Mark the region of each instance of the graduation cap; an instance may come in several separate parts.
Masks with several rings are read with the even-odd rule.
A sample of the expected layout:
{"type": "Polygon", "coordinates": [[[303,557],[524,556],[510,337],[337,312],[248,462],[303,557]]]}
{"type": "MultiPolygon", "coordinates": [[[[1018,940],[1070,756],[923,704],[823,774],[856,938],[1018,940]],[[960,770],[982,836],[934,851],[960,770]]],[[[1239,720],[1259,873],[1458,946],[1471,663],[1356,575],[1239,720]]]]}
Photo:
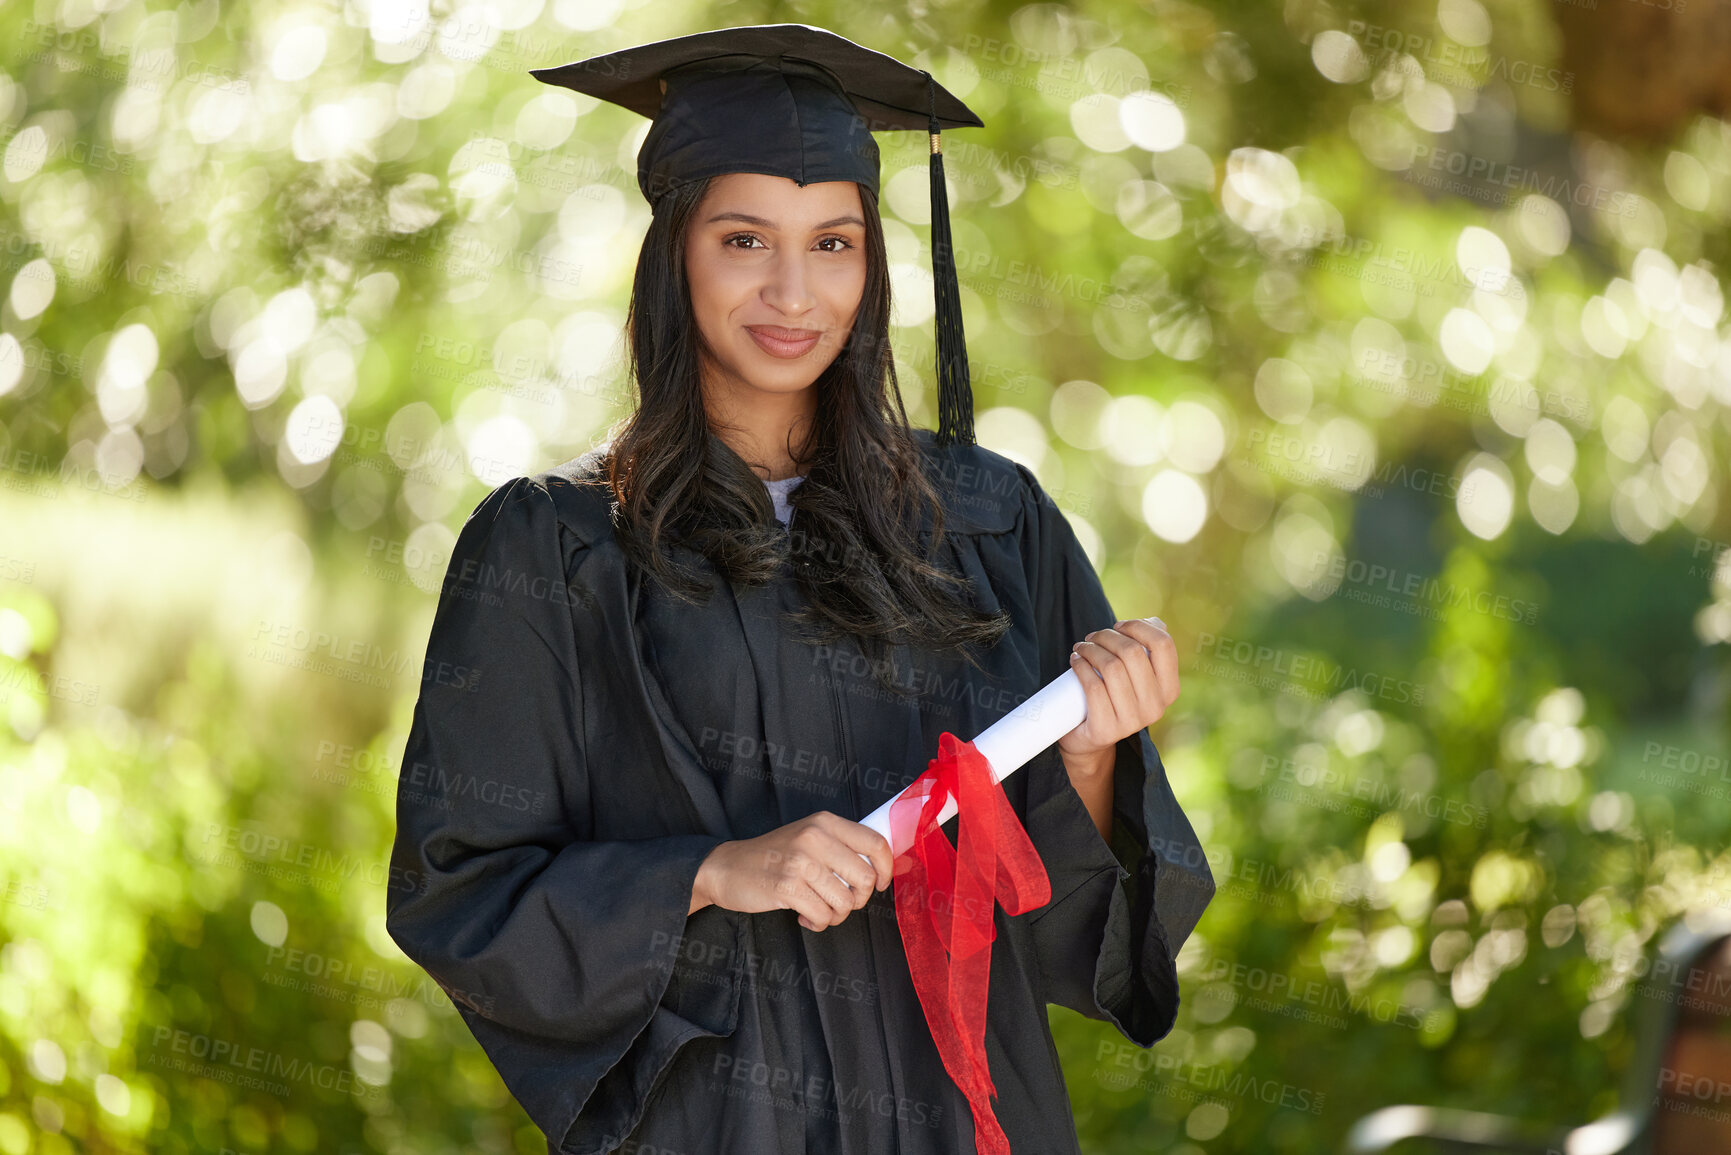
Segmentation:
{"type": "Polygon", "coordinates": [[[638,154],[638,184],[653,209],[675,187],[717,175],[745,171],[786,177],[800,184],[851,179],[876,194],[879,187],[879,155],[872,131],[925,129],[929,133],[933,264],[939,415],[936,444],[974,444],[972,399],[940,144],[941,128],[983,127],[982,120],[925,72],[824,29],[804,24],[770,24],[719,29],[650,43],[559,66],[529,70],[537,79],[625,107],[654,121],[638,154]]]}

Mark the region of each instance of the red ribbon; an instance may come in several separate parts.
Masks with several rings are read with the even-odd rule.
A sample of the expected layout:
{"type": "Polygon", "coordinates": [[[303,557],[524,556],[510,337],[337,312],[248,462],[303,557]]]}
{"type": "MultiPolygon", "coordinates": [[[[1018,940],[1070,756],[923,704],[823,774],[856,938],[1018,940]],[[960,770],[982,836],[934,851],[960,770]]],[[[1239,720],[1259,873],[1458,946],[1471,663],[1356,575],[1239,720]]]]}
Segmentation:
{"type": "Polygon", "coordinates": [[[940,734],[938,755],[891,808],[892,843],[903,844],[902,831],[914,830],[910,848],[898,857],[895,896],[898,926],[906,949],[913,984],[946,1070],[967,1099],[974,1116],[978,1155],[1011,1155],[1008,1143],[989,1102],[997,1094],[988,1070],[984,1042],[991,944],[995,937],[994,904],[1000,901],[1008,914],[1020,914],[1050,902],[1050,883],[1041,861],[983,754],[948,731],[940,734]],[[953,848],[936,818],[951,796],[958,804],[958,841],[953,848]]]}

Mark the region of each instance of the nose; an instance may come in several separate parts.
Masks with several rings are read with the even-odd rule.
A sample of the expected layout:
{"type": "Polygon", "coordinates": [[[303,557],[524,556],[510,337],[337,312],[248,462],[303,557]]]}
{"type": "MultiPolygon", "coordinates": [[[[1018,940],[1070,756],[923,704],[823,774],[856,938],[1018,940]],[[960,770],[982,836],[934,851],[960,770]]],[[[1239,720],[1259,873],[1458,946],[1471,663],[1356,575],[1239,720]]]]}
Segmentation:
{"type": "Polygon", "coordinates": [[[763,289],[763,297],[766,303],[785,315],[795,318],[810,310],[815,304],[815,298],[809,287],[806,264],[807,256],[804,252],[784,247],[773,262],[768,280],[763,289]]]}

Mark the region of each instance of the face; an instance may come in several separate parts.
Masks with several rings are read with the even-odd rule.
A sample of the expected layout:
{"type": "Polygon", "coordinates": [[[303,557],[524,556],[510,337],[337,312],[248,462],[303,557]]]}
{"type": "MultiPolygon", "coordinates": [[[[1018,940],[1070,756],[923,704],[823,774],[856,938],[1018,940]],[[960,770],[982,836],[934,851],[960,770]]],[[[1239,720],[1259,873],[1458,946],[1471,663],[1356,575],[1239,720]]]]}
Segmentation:
{"type": "Polygon", "coordinates": [[[802,187],[786,177],[736,172],[713,180],[691,223],[685,249],[685,266],[694,313],[704,344],[704,386],[733,392],[748,403],[753,392],[792,394],[808,388],[846,344],[866,282],[865,227],[857,183],[849,181],[819,182],[802,187]]]}

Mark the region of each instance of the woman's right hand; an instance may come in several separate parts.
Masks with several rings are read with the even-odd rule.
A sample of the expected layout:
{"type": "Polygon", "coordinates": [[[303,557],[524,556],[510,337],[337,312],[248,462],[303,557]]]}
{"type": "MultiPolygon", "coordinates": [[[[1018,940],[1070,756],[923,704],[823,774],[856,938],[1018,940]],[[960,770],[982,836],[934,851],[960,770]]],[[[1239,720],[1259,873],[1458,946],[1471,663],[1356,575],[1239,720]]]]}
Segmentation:
{"type": "Polygon", "coordinates": [[[747,914],[782,909],[796,910],[801,927],[816,932],[841,923],[849,913],[864,906],[874,890],[882,890],[894,878],[890,843],[874,830],[823,810],[755,838],[721,843],[703,860],[696,875],[689,913],[711,904],[747,914]]]}

